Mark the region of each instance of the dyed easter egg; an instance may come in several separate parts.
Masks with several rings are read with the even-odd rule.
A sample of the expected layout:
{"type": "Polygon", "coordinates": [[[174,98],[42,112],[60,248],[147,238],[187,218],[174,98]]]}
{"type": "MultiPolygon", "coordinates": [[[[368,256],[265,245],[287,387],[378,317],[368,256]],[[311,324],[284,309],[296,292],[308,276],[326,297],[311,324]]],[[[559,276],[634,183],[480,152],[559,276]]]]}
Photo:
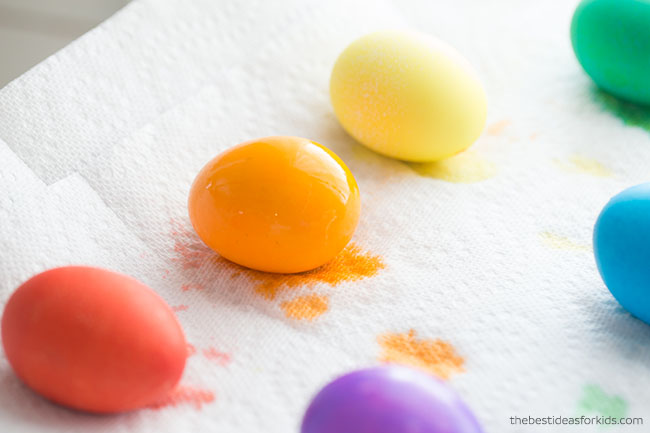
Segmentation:
{"type": "Polygon", "coordinates": [[[479,433],[483,431],[472,413],[453,390],[438,379],[416,370],[395,366],[384,366],[355,371],[339,378],[327,385],[318,393],[309,406],[303,419],[301,433],[389,433],[406,432],[429,433],[479,433]]]}
{"type": "Polygon", "coordinates": [[[75,409],[98,413],[111,413],[131,410],[151,404],[166,396],[179,380],[184,369],[187,354],[186,343],[182,330],[171,309],[154,291],[131,277],[98,268],[70,266],[52,269],[34,276],[17,289],[6,304],[2,318],[2,340],[6,355],[17,376],[38,393],[52,401],[75,409]]]}
{"type": "Polygon", "coordinates": [[[193,226],[200,238],[212,249],[227,259],[243,266],[262,271],[282,273],[294,273],[314,269],[330,261],[342,250],[352,237],[360,215],[360,197],[355,179],[344,163],[332,152],[323,146],[308,139],[296,137],[267,137],[243,143],[222,153],[210,161],[198,174],[191,188],[189,199],[189,215],[193,226]]]}
{"type": "Polygon", "coordinates": [[[650,183],[645,183],[625,190],[612,198],[603,209],[595,225],[593,242],[596,261],[600,273],[607,287],[620,304],[634,316],[650,324],[650,183]]]}
{"type": "Polygon", "coordinates": [[[362,37],[347,47],[338,58],[332,72],[330,83],[330,95],[335,113],[344,129],[359,142],[381,154],[402,160],[423,162],[443,159],[467,149],[481,134],[486,118],[486,97],[481,83],[467,61],[449,45],[428,35],[408,32],[384,31],[362,37]]]}
{"type": "Polygon", "coordinates": [[[617,96],[637,103],[650,104],[650,0],[583,0],[576,9],[571,26],[571,39],[576,56],[584,69],[599,87],[617,96]]]}

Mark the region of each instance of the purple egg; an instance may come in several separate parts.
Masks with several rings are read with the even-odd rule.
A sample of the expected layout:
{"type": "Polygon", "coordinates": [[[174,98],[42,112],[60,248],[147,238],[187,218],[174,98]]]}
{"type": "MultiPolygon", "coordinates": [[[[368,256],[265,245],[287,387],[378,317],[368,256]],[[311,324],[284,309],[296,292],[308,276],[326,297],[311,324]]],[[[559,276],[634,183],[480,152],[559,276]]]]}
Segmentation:
{"type": "Polygon", "coordinates": [[[472,412],[452,389],[441,381],[429,375],[409,368],[394,366],[384,366],[355,371],[338,378],[323,388],[312,401],[303,419],[301,433],[479,433],[483,432],[472,412]]]}

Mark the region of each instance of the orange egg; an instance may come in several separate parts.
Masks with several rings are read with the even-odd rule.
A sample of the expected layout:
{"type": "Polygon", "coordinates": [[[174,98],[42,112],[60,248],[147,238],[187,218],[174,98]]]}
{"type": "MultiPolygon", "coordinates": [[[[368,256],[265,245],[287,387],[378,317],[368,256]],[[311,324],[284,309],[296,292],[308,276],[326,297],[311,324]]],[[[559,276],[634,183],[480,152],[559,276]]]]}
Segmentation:
{"type": "Polygon", "coordinates": [[[169,306],[151,289],[131,277],[98,268],[70,266],[50,270],[34,276],[17,289],[6,304],[2,318],[2,339],[6,355],[16,374],[30,387],[43,396],[57,403],[76,409],[99,413],[110,413],[130,410],[145,406],[164,398],[179,380],[184,368],[187,355],[185,339],[181,328],[169,306]]]}
{"type": "Polygon", "coordinates": [[[358,222],[360,211],[359,191],[354,177],[339,157],[323,146],[305,138],[280,136],[263,138],[243,143],[222,153],[209,162],[199,173],[192,186],[189,197],[189,213],[193,226],[200,237],[208,246],[224,257],[238,264],[261,271],[284,273],[294,273],[314,269],[333,259],[350,240],[358,222]]]}

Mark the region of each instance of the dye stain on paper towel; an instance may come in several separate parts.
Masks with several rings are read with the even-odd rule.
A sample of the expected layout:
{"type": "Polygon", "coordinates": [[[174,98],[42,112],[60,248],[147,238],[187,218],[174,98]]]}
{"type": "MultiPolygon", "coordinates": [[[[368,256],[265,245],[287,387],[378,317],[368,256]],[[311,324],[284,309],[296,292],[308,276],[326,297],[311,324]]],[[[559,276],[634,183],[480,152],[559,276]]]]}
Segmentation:
{"type": "Polygon", "coordinates": [[[328,296],[313,294],[306,295],[297,297],[290,301],[284,302],[281,305],[286,317],[298,320],[304,320],[311,321],[325,313],[328,310],[329,300],[328,296]]]}
{"type": "Polygon", "coordinates": [[[410,163],[410,167],[420,175],[455,183],[474,183],[489,179],[495,175],[497,171],[494,164],[472,151],[466,151],[455,156],[443,160],[430,163],[410,163]]]}
{"type": "Polygon", "coordinates": [[[552,248],[557,249],[567,250],[574,251],[591,251],[591,246],[586,244],[582,244],[571,239],[567,237],[550,232],[544,231],[539,234],[541,241],[546,245],[552,248]]]}
{"type": "MultiPolygon", "coordinates": [[[[171,228],[170,233],[174,243],[174,256],[171,260],[175,263],[179,264],[183,269],[196,269],[215,258],[215,253],[201,241],[194,232],[187,229],[184,223],[171,218],[170,222],[171,228]]],[[[187,289],[183,288],[183,290],[190,290],[189,284],[186,283],[187,289]]]]}
{"type": "Polygon", "coordinates": [[[601,163],[593,159],[584,157],[579,155],[572,155],[566,160],[556,159],[554,162],[559,168],[567,172],[574,173],[585,174],[597,177],[613,177],[613,172],[601,163]]]}
{"type": "Polygon", "coordinates": [[[423,369],[443,379],[447,379],[453,374],[463,372],[464,359],[458,355],[452,345],[439,339],[417,339],[415,330],[411,330],[407,333],[387,333],[378,337],[378,342],[382,349],[380,357],[380,362],[397,363],[423,369]]]}
{"type": "MultiPolygon", "coordinates": [[[[232,358],[230,354],[219,350],[211,346],[200,350],[204,357],[222,366],[229,364],[232,358]]],[[[197,348],[188,342],[187,347],[187,358],[191,357],[197,354],[198,352],[197,348]]]]}
{"type": "Polygon", "coordinates": [[[175,407],[183,405],[189,405],[198,410],[202,409],[204,404],[212,403],[215,399],[215,395],[212,391],[200,388],[180,385],[173,391],[163,399],[148,406],[151,409],[156,410],[171,406],[175,407]]]}
{"type": "Polygon", "coordinates": [[[598,102],[608,111],[620,118],[624,124],[642,128],[649,132],[650,132],[650,108],[625,101],[617,98],[599,89],[595,89],[593,93],[594,99],[598,102]]]}
{"type": "MultiPolygon", "coordinates": [[[[180,222],[171,220],[171,235],[174,240],[174,261],[184,269],[195,269],[208,264],[231,270],[231,278],[244,277],[254,282],[254,292],[270,301],[275,300],[282,291],[304,287],[312,287],[319,284],[335,286],[341,283],[357,281],[374,276],[385,267],[382,257],[366,251],[354,243],[349,244],[329,263],[314,270],[295,274],[276,274],[257,271],[239,266],[219,256],[202,243],[196,234],[188,229],[180,222]]],[[[313,320],[328,310],[329,299],[323,295],[308,295],[298,297],[280,305],[286,317],[298,320],[313,320]]],[[[195,290],[203,290],[204,286],[188,282],[181,287],[183,291],[195,290]]]]}
{"type": "MultiPolygon", "coordinates": [[[[438,161],[427,163],[409,163],[409,166],[419,175],[455,183],[474,183],[486,180],[494,177],[497,173],[497,168],[495,164],[472,150],[467,150],[451,157],[438,161]]],[[[486,129],[486,134],[490,136],[501,136],[511,123],[509,119],[504,119],[491,124],[486,129]]]]}
{"type": "Polygon", "coordinates": [[[186,283],[181,286],[181,290],[183,291],[198,290],[203,290],[204,288],[204,286],[200,284],[196,283],[186,283]]]}
{"type": "MultiPolygon", "coordinates": [[[[356,281],[375,276],[385,265],[383,259],[379,256],[366,251],[357,245],[351,242],[329,263],[314,270],[295,274],[276,274],[263,272],[245,268],[226,260],[213,252],[192,232],[179,222],[173,221],[171,234],[174,239],[174,248],[175,256],[172,260],[180,264],[183,269],[197,268],[206,263],[211,263],[230,268],[233,278],[244,275],[256,282],[255,291],[260,295],[271,300],[275,299],[278,293],[283,290],[305,286],[311,286],[321,283],[333,286],[345,282],[356,281]]],[[[183,286],[183,290],[189,290],[196,287],[189,283],[183,286]]]]}
{"type": "Polygon", "coordinates": [[[611,395],[605,392],[600,386],[593,384],[588,384],[583,387],[582,396],[578,403],[578,415],[585,415],[596,414],[603,417],[622,418],[626,417],[627,411],[627,403],[623,398],[617,395],[611,395]]]}
{"type": "Polygon", "coordinates": [[[215,348],[210,346],[210,347],[206,348],[202,350],[203,355],[208,359],[219,365],[224,366],[228,365],[231,360],[231,355],[225,352],[220,351],[215,348]]]}
{"type": "Polygon", "coordinates": [[[510,120],[506,119],[505,119],[498,121],[487,126],[486,131],[487,135],[493,136],[497,136],[502,135],[505,130],[510,124],[510,120]]]}
{"type": "Polygon", "coordinates": [[[335,286],[344,282],[356,281],[375,276],[385,265],[381,257],[365,251],[355,244],[351,242],[331,262],[314,270],[297,274],[273,274],[250,270],[245,270],[247,276],[256,282],[255,292],[268,299],[274,299],[283,290],[301,287],[310,287],[320,283],[335,286]]]}

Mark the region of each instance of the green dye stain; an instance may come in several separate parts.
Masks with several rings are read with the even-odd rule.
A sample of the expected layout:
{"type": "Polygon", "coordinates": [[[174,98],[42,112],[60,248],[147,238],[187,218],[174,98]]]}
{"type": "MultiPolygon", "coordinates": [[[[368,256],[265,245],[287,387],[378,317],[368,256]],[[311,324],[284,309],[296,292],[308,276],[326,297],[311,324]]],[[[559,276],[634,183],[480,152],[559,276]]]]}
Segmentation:
{"type": "Polygon", "coordinates": [[[650,132],[650,107],[628,102],[618,98],[600,89],[596,89],[593,94],[595,100],[601,104],[606,109],[621,119],[625,125],[640,127],[650,132]]]}
{"type": "Polygon", "coordinates": [[[583,387],[583,392],[582,397],[578,404],[578,411],[579,415],[593,415],[616,418],[625,418],[627,411],[627,403],[622,397],[615,395],[610,395],[604,392],[602,388],[594,384],[588,384],[583,387]]]}

